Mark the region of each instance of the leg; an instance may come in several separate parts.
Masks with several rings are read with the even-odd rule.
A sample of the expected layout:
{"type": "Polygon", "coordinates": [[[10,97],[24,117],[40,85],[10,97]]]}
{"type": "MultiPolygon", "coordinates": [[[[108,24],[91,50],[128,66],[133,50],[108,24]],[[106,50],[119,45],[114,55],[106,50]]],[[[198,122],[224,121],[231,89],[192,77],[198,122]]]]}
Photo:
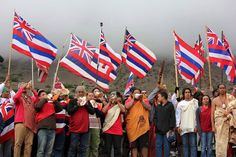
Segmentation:
{"type": "Polygon", "coordinates": [[[78,153],[80,156],[81,157],[86,157],[86,153],[89,145],[89,132],[85,133],[80,134],[80,140],[78,153]]]}
{"type": "Polygon", "coordinates": [[[53,149],[53,147],[55,139],[55,130],[47,130],[47,142],[46,147],[45,156],[51,157],[53,149]]]}
{"type": "Polygon", "coordinates": [[[169,157],[170,155],[170,144],[167,139],[166,135],[163,136],[164,148],[164,157],[169,157]]]}
{"type": "Polygon", "coordinates": [[[112,135],[112,139],[114,148],[114,157],[121,157],[121,145],[122,135],[112,135]]]}
{"type": "Polygon", "coordinates": [[[98,149],[100,142],[100,129],[93,128],[91,129],[90,130],[90,141],[89,139],[90,143],[90,146],[89,157],[98,157],[98,149]]]}
{"type": "Polygon", "coordinates": [[[3,144],[0,144],[0,157],[3,157],[3,144]]]}
{"type": "Polygon", "coordinates": [[[188,142],[188,138],[189,134],[187,133],[186,133],[180,137],[182,137],[183,152],[183,157],[189,157],[189,153],[188,150],[189,152],[188,142]]]}
{"type": "Polygon", "coordinates": [[[197,157],[197,146],[196,133],[192,133],[194,132],[190,133],[189,134],[189,143],[190,147],[191,157],[197,157]]]}
{"type": "Polygon", "coordinates": [[[157,134],[156,135],[156,157],[162,157],[162,151],[163,139],[163,135],[157,134]]]}
{"type": "Polygon", "coordinates": [[[4,143],[3,155],[7,157],[9,156],[10,157],[12,156],[12,149],[13,139],[12,138],[8,140],[4,143]]]}
{"type": "Polygon", "coordinates": [[[206,144],[207,139],[207,135],[206,137],[207,133],[203,132],[201,134],[201,157],[206,157],[206,145],[207,143],[206,144]]]}
{"type": "Polygon", "coordinates": [[[66,156],[71,157],[75,157],[79,141],[79,134],[75,133],[71,133],[70,138],[70,146],[68,151],[68,155],[66,156]]]}
{"type": "Polygon", "coordinates": [[[48,149],[46,148],[47,140],[47,133],[46,131],[48,130],[44,129],[40,129],[38,132],[38,142],[37,153],[37,157],[44,157],[45,155],[45,149],[48,149]]]}
{"type": "Polygon", "coordinates": [[[124,133],[123,136],[123,140],[122,145],[123,149],[122,153],[122,157],[128,157],[129,155],[130,150],[129,143],[127,135],[127,133],[124,133]]]}
{"type": "Polygon", "coordinates": [[[105,154],[104,152],[105,156],[106,157],[110,157],[111,155],[112,141],[112,135],[104,133],[103,135],[104,135],[105,149],[105,154]]]}
{"type": "Polygon", "coordinates": [[[178,157],[182,157],[182,149],[183,151],[182,146],[182,138],[178,132],[176,131],[175,130],[176,140],[176,145],[178,156],[178,157]]]}
{"type": "Polygon", "coordinates": [[[15,137],[14,152],[14,157],[20,157],[21,155],[21,147],[24,141],[26,134],[26,130],[25,126],[21,123],[17,123],[16,125],[15,123],[15,137]]]}
{"type": "Polygon", "coordinates": [[[63,157],[64,152],[64,148],[65,144],[64,146],[65,140],[65,132],[64,132],[60,134],[58,134],[56,135],[53,148],[53,155],[51,156],[56,157],[63,157]]]}
{"type": "Polygon", "coordinates": [[[141,150],[141,156],[144,157],[148,157],[148,149],[149,145],[148,141],[149,137],[149,132],[146,132],[146,133],[139,137],[139,146],[141,150]]]}
{"type": "Polygon", "coordinates": [[[31,153],[32,149],[33,141],[34,134],[30,129],[26,128],[26,130],[27,134],[26,134],[24,142],[25,144],[24,153],[24,157],[31,157],[31,153]]]}
{"type": "Polygon", "coordinates": [[[136,148],[132,148],[131,151],[131,156],[134,157],[138,157],[138,151],[137,146],[136,148]]]}
{"type": "Polygon", "coordinates": [[[207,142],[206,140],[207,144],[207,157],[212,157],[212,144],[213,134],[214,133],[211,132],[207,133],[207,142]]]}

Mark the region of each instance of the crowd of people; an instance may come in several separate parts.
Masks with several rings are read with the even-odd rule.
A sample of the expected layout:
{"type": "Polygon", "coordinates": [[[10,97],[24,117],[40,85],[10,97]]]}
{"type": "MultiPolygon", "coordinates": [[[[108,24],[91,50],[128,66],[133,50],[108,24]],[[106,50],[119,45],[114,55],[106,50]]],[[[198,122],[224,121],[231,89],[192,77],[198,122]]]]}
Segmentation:
{"type": "Polygon", "coordinates": [[[184,88],[181,95],[178,86],[171,96],[166,87],[157,83],[152,91],[148,96],[147,92],[136,87],[132,87],[130,95],[123,96],[120,92],[116,91],[106,94],[96,87],[89,92],[84,86],[77,86],[74,95],[70,97],[70,91],[63,87],[53,89],[49,94],[45,89],[34,90],[31,83],[19,83],[16,94],[12,89],[9,76],[7,76],[6,80],[0,85],[0,157],[18,157],[22,156],[27,157],[33,156],[42,157],[73,157],[77,156],[82,157],[108,157],[112,156],[117,157],[170,157],[171,147],[176,148],[177,156],[190,157],[198,157],[198,145],[201,144],[201,157],[210,157],[215,156],[220,157],[233,156],[232,147],[236,142],[236,100],[234,96],[236,92],[236,87],[231,94],[227,93],[225,84],[220,84],[214,92],[211,98],[202,91],[192,92],[190,88],[184,88]],[[215,143],[214,152],[213,149],[213,143],[215,143]]]}

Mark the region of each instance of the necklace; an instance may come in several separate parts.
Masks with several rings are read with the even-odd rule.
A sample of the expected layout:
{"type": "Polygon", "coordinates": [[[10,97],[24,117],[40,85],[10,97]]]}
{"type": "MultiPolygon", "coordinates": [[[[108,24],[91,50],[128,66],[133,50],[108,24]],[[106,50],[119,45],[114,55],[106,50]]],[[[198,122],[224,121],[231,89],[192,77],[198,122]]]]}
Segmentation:
{"type": "Polygon", "coordinates": [[[222,100],[219,96],[220,102],[221,100],[222,108],[225,109],[226,107],[226,103],[227,99],[226,101],[226,95],[223,102],[222,100]]]}

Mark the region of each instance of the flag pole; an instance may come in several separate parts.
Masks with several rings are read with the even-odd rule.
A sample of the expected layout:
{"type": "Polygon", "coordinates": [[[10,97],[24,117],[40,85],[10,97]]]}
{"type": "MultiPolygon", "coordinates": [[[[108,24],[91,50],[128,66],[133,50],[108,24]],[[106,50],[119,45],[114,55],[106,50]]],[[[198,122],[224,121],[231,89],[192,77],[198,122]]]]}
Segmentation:
{"type": "Polygon", "coordinates": [[[157,80],[158,84],[162,84],[163,82],[163,74],[164,70],[165,60],[163,60],[161,64],[161,67],[159,72],[158,81],[157,80]]]}
{"type": "Polygon", "coordinates": [[[99,47],[98,52],[98,56],[97,63],[96,76],[96,86],[97,84],[98,70],[99,66],[99,58],[100,50],[100,46],[101,34],[103,26],[103,22],[100,22],[100,29],[99,42],[98,49],[99,47]]]}
{"type": "MultiPolygon", "coordinates": [[[[176,44],[175,46],[175,40],[174,40],[173,49],[174,65],[175,65],[175,75],[176,87],[179,87],[178,72],[177,67],[176,56],[176,52],[175,48],[176,44]]],[[[174,30],[173,33],[174,38],[175,39],[174,33],[176,32],[174,30]]]]}
{"type": "MultiPolygon", "coordinates": [[[[225,82],[224,81],[224,73],[222,69],[221,71],[221,83],[225,82]]],[[[223,34],[223,29],[221,32],[221,40],[224,47],[223,34]]]]}
{"type": "MultiPolygon", "coordinates": [[[[209,57],[209,49],[207,35],[207,31],[206,32],[206,37],[207,45],[208,51],[207,49],[208,55],[207,59],[208,63],[208,67],[209,81],[209,87],[210,91],[213,91],[212,82],[211,69],[211,67],[209,57]]],[[[207,30],[207,26],[206,29],[207,30]]]]}
{"type": "MultiPolygon", "coordinates": [[[[199,80],[199,87],[201,91],[201,82],[202,82],[201,76],[200,76],[200,80],[199,80]]],[[[198,44],[200,46],[200,40],[201,40],[200,33],[198,37],[198,44]]],[[[198,52],[201,56],[204,57],[202,53],[200,53],[200,49],[198,49],[198,52]]],[[[201,47],[198,47],[201,48],[201,47]]],[[[200,74],[200,75],[202,75],[200,74]]]]}
{"type": "Polygon", "coordinates": [[[69,38],[67,38],[64,43],[62,47],[62,52],[58,59],[58,60],[55,73],[54,74],[53,83],[52,90],[53,90],[55,85],[57,76],[59,69],[59,65],[60,61],[63,56],[63,53],[65,48],[65,44],[68,42],[69,38]]]}
{"type": "Polygon", "coordinates": [[[11,46],[11,50],[9,54],[8,65],[8,70],[7,75],[10,75],[11,68],[11,64],[12,54],[12,48],[11,46]]]}
{"type": "MultiPolygon", "coordinates": [[[[10,49],[9,57],[8,64],[8,70],[7,75],[9,75],[10,77],[11,67],[12,53],[13,51],[12,44],[11,42],[10,49]]],[[[14,8],[14,13],[13,18],[12,27],[14,27],[14,20],[15,14],[15,10],[14,8]]],[[[13,28],[12,30],[12,36],[13,34],[13,28]]]]}
{"type": "Polygon", "coordinates": [[[34,88],[34,61],[32,57],[31,62],[31,70],[32,76],[31,74],[32,78],[32,83],[31,81],[33,90],[34,88]]]}

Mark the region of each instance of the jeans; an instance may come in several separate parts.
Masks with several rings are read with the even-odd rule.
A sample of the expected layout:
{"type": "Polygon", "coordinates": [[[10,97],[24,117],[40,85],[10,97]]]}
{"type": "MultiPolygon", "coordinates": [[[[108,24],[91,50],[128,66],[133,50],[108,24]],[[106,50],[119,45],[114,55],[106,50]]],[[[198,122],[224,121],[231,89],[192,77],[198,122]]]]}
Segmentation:
{"type": "Polygon", "coordinates": [[[57,134],[56,135],[54,144],[53,149],[52,157],[63,157],[64,155],[65,138],[65,131],[61,132],[63,133],[57,134]]]}
{"type": "Polygon", "coordinates": [[[89,147],[87,155],[88,153],[88,157],[98,157],[98,150],[100,142],[100,129],[98,128],[90,128],[89,131],[89,144],[90,142],[89,147]]]}
{"type": "Polygon", "coordinates": [[[52,153],[54,143],[55,139],[55,130],[49,129],[40,129],[38,132],[38,142],[37,153],[37,157],[50,157],[52,153]]]}
{"type": "Polygon", "coordinates": [[[105,157],[111,157],[111,155],[112,145],[114,148],[114,157],[121,157],[121,145],[122,135],[118,135],[108,134],[104,133],[105,149],[105,157]]]}
{"type": "Polygon", "coordinates": [[[13,139],[12,138],[8,140],[1,144],[0,145],[0,157],[11,157],[12,155],[12,149],[13,139]]]}
{"type": "Polygon", "coordinates": [[[156,156],[158,157],[162,157],[163,152],[161,151],[163,150],[162,147],[163,145],[164,147],[164,157],[169,157],[170,155],[170,145],[167,139],[166,135],[162,135],[157,133],[156,136],[156,156]]]}
{"type": "Polygon", "coordinates": [[[197,140],[196,136],[197,137],[196,133],[192,132],[190,133],[186,133],[183,135],[182,136],[183,152],[183,157],[197,157],[197,140]],[[190,148],[190,156],[189,153],[189,146],[190,148]]]}
{"type": "Polygon", "coordinates": [[[75,155],[82,157],[86,157],[86,153],[89,145],[89,132],[85,133],[71,133],[70,140],[70,145],[68,153],[68,157],[75,157],[75,155]],[[77,146],[78,147],[78,151],[77,148],[77,146]],[[78,146],[79,145],[79,148],[78,146]]]}
{"type": "Polygon", "coordinates": [[[211,132],[202,132],[201,135],[201,157],[212,157],[212,145],[213,133],[211,132]]]}

